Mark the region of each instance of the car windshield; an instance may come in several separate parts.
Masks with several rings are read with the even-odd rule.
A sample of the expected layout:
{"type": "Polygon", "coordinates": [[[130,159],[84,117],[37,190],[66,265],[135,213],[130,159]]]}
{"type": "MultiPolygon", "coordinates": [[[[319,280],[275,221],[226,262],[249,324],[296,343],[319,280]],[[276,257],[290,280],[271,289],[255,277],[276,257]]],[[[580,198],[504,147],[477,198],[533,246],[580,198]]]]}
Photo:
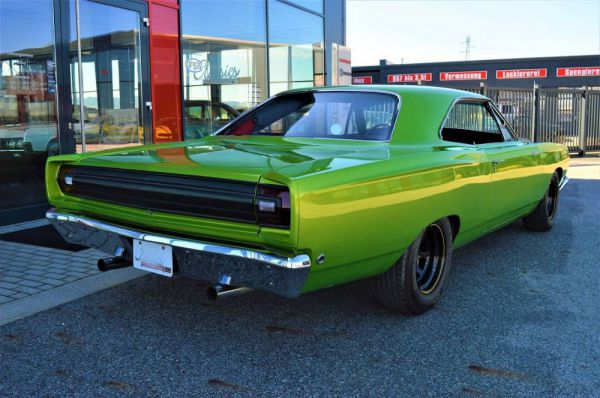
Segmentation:
{"type": "Polygon", "coordinates": [[[276,97],[234,122],[219,133],[223,135],[256,135],[347,139],[385,141],[389,139],[391,135],[399,100],[396,96],[390,94],[363,92],[324,91],[320,92],[306,92],[285,94],[276,97]]]}

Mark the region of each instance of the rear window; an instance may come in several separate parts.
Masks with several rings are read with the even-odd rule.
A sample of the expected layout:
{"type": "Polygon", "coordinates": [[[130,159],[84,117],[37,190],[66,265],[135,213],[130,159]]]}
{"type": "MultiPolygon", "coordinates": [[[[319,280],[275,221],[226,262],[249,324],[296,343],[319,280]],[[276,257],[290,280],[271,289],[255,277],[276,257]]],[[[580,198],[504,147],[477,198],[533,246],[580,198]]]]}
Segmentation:
{"type": "Polygon", "coordinates": [[[361,92],[307,92],[287,94],[276,97],[238,120],[220,132],[221,135],[256,135],[298,137],[329,138],[383,141],[389,140],[391,135],[398,106],[398,98],[392,94],[361,92]]]}

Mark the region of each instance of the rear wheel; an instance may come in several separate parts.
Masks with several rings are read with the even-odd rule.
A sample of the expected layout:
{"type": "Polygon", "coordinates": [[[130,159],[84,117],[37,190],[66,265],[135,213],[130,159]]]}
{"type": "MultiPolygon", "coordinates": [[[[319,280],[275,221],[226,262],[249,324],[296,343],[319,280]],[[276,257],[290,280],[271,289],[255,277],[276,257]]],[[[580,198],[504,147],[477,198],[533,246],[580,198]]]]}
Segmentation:
{"type": "Polygon", "coordinates": [[[550,230],[552,227],[554,218],[558,209],[559,197],[559,176],[555,171],[552,176],[550,184],[543,198],[542,198],[533,212],[527,216],[523,218],[523,224],[529,230],[541,232],[550,230]]]}
{"type": "Polygon", "coordinates": [[[431,224],[425,228],[394,266],[384,273],[376,277],[378,300],[386,308],[408,315],[417,315],[423,313],[432,307],[440,298],[446,276],[450,267],[452,251],[452,230],[448,219],[442,219],[431,224]]]}

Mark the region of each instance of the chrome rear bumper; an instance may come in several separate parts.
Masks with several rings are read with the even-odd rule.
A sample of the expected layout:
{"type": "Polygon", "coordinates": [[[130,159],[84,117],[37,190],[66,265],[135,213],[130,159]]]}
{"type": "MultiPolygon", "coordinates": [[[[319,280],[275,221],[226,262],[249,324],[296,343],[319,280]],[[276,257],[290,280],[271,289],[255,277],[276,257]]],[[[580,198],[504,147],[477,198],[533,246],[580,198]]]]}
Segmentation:
{"type": "Polygon", "coordinates": [[[251,249],[229,246],[150,233],[129,229],[102,221],[76,215],[49,210],[45,215],[55,228],[68,242],[98,249],[113,255],[119,247],[125,249],[125,257],[131,259],[133,251],[131,240],[135,239],[172,246],[175,259],[175,273],[187,276],[209,283],[216,284],[220,282],[223,276],[230,276],[232,285],[248,287],[271,292],[287,297],[296,297],[300,295],[311,266],[310,257],[304,253],[291,257],[285,257],[251,249]]]}

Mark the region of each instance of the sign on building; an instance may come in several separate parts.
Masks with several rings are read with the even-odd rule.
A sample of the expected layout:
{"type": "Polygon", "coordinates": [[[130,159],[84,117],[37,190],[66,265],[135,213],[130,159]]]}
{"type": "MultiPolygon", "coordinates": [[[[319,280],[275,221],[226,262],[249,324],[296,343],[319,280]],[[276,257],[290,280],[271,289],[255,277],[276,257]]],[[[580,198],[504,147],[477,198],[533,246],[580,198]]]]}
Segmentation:
{"type": "Polygon", "coordinates": [[[356,76],[352,78],[352,84],[372,84],[373,82],[373,77],[371,76],[356,76]]]}
{"type": "Polygon", "coordinates": [[[332,46],[332,85],[351,85],[352,83],[351,49],[348,47],[333,43],[332,46]]]}
{"type": "Polygon", "coordinates": [[[458,72],[440,72],[440,81],[452,81],[475,80],[487,80],[487,71],[462,71],[458,72]]]}
{"type": "Polygon", "coordinates": [[[432,81],[432,73],[407,73],[403,74],[387,74],[387,83],[406,83],[424,81],[432,81]]]}
{"type": "Polygon", "coordinates": [[[600,66],[593,66],[591,67],[558,67],[556,73],[557,77],[587,77],[600,76],[600,66]]]}
{"type": "Polygon", "coordinates": [[[513,79],[536,78],[547,78],[547,68],[538,68],[536,69],[521,69],[499,70],[496,71],[496,79],[513,79]]]}

